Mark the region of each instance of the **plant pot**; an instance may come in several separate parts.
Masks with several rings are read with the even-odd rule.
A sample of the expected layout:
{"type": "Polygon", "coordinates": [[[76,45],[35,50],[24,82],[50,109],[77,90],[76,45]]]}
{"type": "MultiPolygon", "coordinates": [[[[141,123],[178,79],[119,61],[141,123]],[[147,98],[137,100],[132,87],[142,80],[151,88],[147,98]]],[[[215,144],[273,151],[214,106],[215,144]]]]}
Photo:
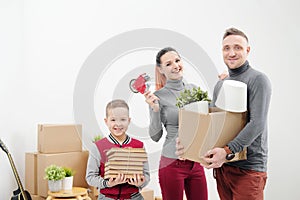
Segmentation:
{"type": "Polygon", "coordinates": [[[65,177],[62,182],[62,189],[65,190],[72,190],[73,184],[73,176],[69,177],[65,177]]]}
{"type": "Polygon", "coordinates": [[[62,180],[48,180],[48,185],[49,191],[54,192],[58,192],[62,190],[62,180]]]}
{"type": "Polygon", "coordinates": [[[200,113],[204,114],[208,114],[209,113],[208,106],[208,101],[199,101],[195,102],[188,104],[184,106],[184,109],[187,110],[200,113]]]}

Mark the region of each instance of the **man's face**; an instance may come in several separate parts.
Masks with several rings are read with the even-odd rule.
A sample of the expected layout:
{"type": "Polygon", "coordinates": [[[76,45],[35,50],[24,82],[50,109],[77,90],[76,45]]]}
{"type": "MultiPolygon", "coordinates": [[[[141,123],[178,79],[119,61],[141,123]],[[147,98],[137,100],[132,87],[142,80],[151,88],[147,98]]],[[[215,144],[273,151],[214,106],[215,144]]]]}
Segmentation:
{"type": "Polygon", "coordinates": [[[226,65],[231,69],[235,69],[239,67],[244,64],[250,51],[250,46],[249,48],[247,40],[243,37],[239,35],[229,35],[231,36],[227,36],[223,41],[223,46],[222,50],[223,54],[223,59],[226,65]]]}

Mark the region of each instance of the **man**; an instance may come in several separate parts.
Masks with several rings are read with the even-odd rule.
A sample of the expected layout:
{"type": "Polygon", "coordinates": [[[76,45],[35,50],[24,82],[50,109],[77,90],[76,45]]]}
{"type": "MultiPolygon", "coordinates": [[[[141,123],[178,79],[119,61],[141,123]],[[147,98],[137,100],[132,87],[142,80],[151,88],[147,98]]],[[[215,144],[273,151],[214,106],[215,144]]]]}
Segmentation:
{"type": "MultiPolygon", "coordinates": [[[[247,60],[250,49],[247,36],[241,31],[234,28],[227,29],[223,37],[222,48],[224,61],[228,68],[229,73],[229,77],[223,80],[233,80],[244,82],[247,86],[247,107],[248,113],[246,126],[241,131],[238,135],[223,148],[215,148],[205,153],[204,160],[210,164],[206,167],[209,169],[214,168],[214,173],[217,183],[217,187],[219,195],[222,200],[258,200],[263,199],[263,192],[265,187],[267,176],[268,138],[267,118],[271,94],[271,84],[268,78],[262,73],[252,68],[247,60]],[[234,153],[240,152],[247,146],[247,160],[225,163],[227,159],[230,160],[234,157],[234,153]]],[[[213,106],[223,83],[221,79],[216,85],[214,89],[213,106]]],[[[183,154],[183,148],[177,140],[177,155],[183,154]]]]}

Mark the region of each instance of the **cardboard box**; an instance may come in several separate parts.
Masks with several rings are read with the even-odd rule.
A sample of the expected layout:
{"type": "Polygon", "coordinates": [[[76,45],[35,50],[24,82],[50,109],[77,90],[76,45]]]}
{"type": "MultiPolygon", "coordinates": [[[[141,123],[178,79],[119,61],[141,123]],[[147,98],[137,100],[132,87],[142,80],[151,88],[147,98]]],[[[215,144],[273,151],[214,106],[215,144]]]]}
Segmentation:
{"type": "Polygon", "coordinates": [[[32,195],[36,195],[37,193],[37,155],[39,153],[25,153],[25,189],[32,195]]]}
{"type": "Polygon", "coordinates": [[[34,200],[46,200],[46,198],[36,195],[31,195],[31,199],[34,200]]]}
{"type": "MultiPolygon", "coordinates": [[[[224,147],[230,141],[235,138],[238,133],[242,130],[246,123],[246,112],[242,113],[235,113],[224,111],[215,107],[211,108],[208,114],[203,114],[185,110],[180,109],[179,114],[179,138],[180,142],[184,147],[184,153],[182,157],[191,160],[205,164],[201,158],[207,151],[215,147],[224,147]]],[[[246,159],[243,157],[235,156],[239,159],[246,159]]]]}
{"type": "Polygon", "coordinates": [[[71,168],[75,170],[75,173],[73,181],[73,186],[88,188],[88,185],[85,179],[88,156],[89,152],[87,151],[83,151],[81,152],[71,152],[67,153],[51,154],[38,154],[37,157],[37,194],[43,197],[47,197],[48,189],[48,181],[44,179],[45,173],[45,168],[52,164],[59,165],[57,166],[67,167],[71,168]]]}
{"type": "Polygon", "coordinates": [[[154,190],[153,190],[149,188],[143,188],[140,192],[144,199],[145,200],[154,200],[154,190]]]}
{"type": "Polygon", "coordinates": [[[38,151],[41,153],[60,153],[69,152],[82,151],[82,126],[80,125],[57,125],[43,124],[39,124],[38,127],[38,151]]]}
{"type": "Polygon", "coordinates": [[[99,193],[97,188],[92,186],[89,186],[88,191],[88,195],[91,199],[92,200],[97,200],[99,193]]]}
{"type": "Polygon", "coordinates": [[[136,174],[143,174],[143,166],[145,161],[146,163],[148,157],[146,152],[144,148],[113,148],[106,152],[106,153],[108,160],[109,161],[105,163],[105,170],[104,177],[105,179],[113,177],[113,178],[117,177],[119,173],[125,174],[125,178],[133,178],[135,173],[136,174]]]}

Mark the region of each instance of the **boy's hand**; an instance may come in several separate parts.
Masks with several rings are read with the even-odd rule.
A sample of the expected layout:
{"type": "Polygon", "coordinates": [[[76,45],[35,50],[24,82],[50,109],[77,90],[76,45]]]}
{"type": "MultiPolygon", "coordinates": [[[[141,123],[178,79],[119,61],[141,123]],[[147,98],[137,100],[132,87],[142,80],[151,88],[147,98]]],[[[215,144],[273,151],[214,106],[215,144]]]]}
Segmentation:
{"type": "Polygon", "coordinates": [[[128,183],[137,187],[140,187],[145,181],[145,180],[144,176],[139,174],[135,174],[133,178],[131,178],[127,179],[127,181],[128,183]]]}
{"type": "Polygon", "coordinates": [[[112,187],[116,185],[126,183],[127,180],[126,179],[124,174],[117,174],[119,175],[115,178],[112,178],[112,177],[108,180],[107,185],[110,187],[112,187]]]}

